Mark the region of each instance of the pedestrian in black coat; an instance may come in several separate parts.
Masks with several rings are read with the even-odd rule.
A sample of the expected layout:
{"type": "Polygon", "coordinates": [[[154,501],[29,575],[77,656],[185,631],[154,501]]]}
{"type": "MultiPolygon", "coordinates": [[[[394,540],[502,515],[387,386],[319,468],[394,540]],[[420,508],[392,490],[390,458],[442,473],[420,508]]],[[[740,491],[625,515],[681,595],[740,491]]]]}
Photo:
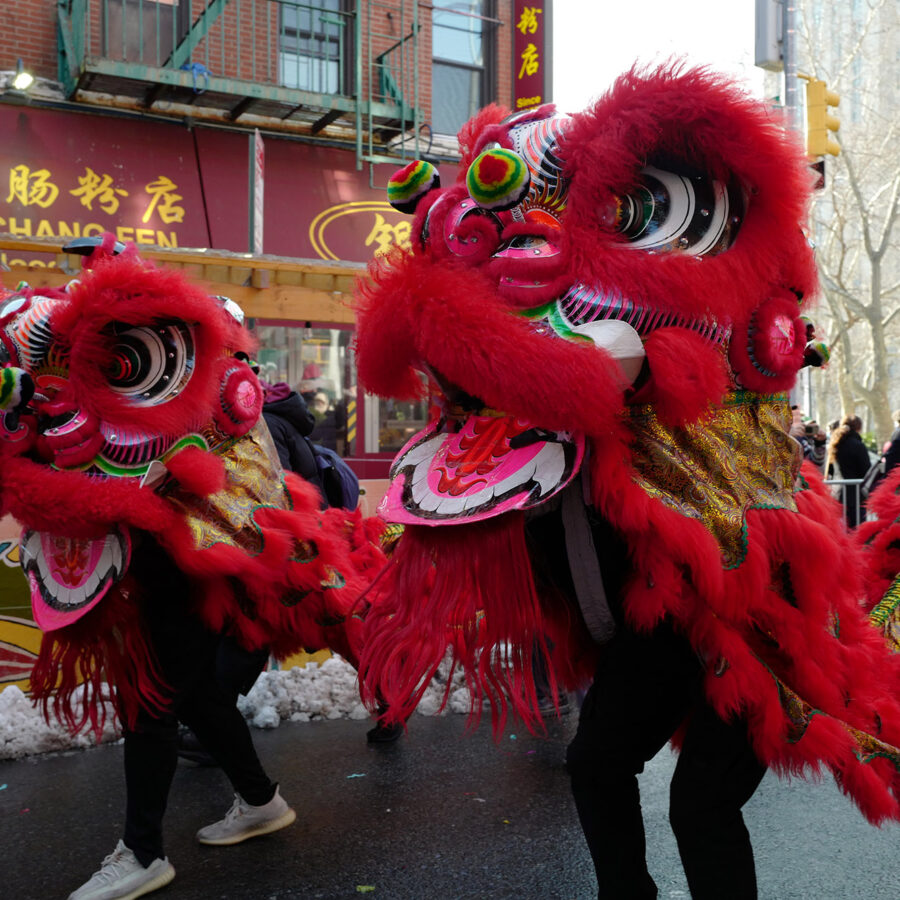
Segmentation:
{"type": "Polygon", "coordinates": [[[308,438],[316,424],[316,420],[300,394],[293,390],[285,382],[264,385],[264,395],[263,416],[272,436],[283,468],[287,471],[292,471],[317,487],[324,499],[325,494],[312,445],[308,438]]]}
{"type": "MultiPolygon", "coordinates": [[[[839,426],[832,435],[828,458],[828,473],[830,477],[839,477],[846,480],[862,479],[869,470],[871,463],[870,456],[861,438],[862,421],[859,417],[847,415],[843,418],[839,426]]],[[[844,485],[844,497],[845,515],[848,527],[853,528],[864,518],[864,504],[857,484],[844,485]]]]}

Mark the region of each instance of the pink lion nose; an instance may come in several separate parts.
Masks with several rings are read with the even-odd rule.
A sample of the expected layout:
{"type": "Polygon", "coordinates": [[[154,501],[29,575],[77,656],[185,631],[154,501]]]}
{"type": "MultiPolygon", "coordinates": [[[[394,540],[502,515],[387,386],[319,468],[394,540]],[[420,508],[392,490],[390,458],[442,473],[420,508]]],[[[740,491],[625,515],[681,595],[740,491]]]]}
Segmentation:
{"type": "Polygon", "coordinates": [[[42,411],[48,417],[42,429],[41,443],[58,467],[69,468],[85,464],[92,460],[103,444],[103,436],[99,428],[99,419],[93,414],[62,401],[53,401],[44,405],[42,411]]]}

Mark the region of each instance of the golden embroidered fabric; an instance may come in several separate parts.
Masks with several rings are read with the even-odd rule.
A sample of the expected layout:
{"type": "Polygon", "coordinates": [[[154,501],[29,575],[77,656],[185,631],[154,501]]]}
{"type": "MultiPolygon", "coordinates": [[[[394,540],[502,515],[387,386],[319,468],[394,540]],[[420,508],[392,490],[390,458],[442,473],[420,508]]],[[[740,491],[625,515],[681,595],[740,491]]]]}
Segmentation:
{"type": "Polygon", "coordinates": [[[800,445],[787,433],[792,419],[788,401],[784,395],[766,396],[745,392],[728,394],[722,407],[714,409],[701,423],[672,428],[660,423],[652,406],[633,407],[627,420],[632,436],[632,460],[636,483],[648,494],[683,516],[702,522],[720,546],[724,568],[737,568],[746,555],[746,512],[752,508],[797,509],[792,495],[801,460],[800,445]]]}
{"type": "MultiPolygon", "coordinates": [[[[778,688],[780,703],[786,715],[787,723],[786,739],[791,743],[797,743],[802,739],[813,718],[818,715],[825,716],[831,719],[835,718],[812,706],[801,698],[779,678],[773,674],[778,688]]],[[[876,759],[888,759],[900,772],[900,749],[846,722],[836,719],[851,737],[854,746],[853,751],[859,761],[865,765],[876,759]]]]}
{"type": "Polygon", "coordinates": [[[881,631],[888,644],[894,652],[900,652],[900,576],[897,576],[881,600],[869,613],[870,622],[881,631]]]}
{"type": "Polygon", "coordinates": [[[233,443],[225,452],[218,454],[226,469],[226,488],[207,497],[199,497],[182,489],[177,485],[165,493],[168,499],[183,510],[197,549],[202,550],[220,543],[236,545],[250,555],[258,555],[263,549],[263,535],[253,519],[254,513],[261,508],[288,509],[290,504],[276,451],[267,428],[259,422],[251,431],[233,443]]]}

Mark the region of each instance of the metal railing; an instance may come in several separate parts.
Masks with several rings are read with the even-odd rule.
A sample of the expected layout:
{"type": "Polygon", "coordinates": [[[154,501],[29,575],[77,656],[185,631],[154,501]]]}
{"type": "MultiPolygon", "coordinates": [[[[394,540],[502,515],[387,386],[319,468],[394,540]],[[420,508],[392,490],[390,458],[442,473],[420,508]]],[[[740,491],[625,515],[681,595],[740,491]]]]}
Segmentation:
{"type": "Polygon", "coordinates": [[[132,65],[192,69],[202,78],[205,74],[324,93],[352,94],[353,24],[356,11],[346,11],[337,0],[314,2],[287,0],[185,0],[174,2],[149,0],[60,0],[68,9],[78,46],[86,57],[100,57],[132,65]]]}
{"type": "Polygon", "coordinates": [[[845,520],[850,524],[865,521],[866,515],[864,503],[860,488],[864,479],[849,479],[835,478],[825,480],[825,485],[831,489],[834,496],[841,502],[844,512],[845,520]]]}

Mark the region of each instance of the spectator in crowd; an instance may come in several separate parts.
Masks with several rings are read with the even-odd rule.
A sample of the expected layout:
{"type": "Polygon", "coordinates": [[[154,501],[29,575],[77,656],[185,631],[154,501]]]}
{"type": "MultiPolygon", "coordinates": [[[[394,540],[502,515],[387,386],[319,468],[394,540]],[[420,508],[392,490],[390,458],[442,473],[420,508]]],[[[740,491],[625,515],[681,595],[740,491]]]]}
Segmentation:
{"type": "Polygon", "coordinates": [[[315,419],[315,426],[309,438],[314,442],[335,451],[337,450],[338,426],[335,408],[329,396],[325,391],[319,390],[314,393],[310,402],[310,407],[315,419]]]}
{"type": "Polygon", "coordinates": [[[891,436],[884,449],[884,475],[886,476],[900,461],[900,410],[893,412],[893,420],[897,426],[891,436]]]}
{"type": "Polygon", "coordinates": [[[324,498],[324,491],[310,438],[317,421],[301,395],[284,382],[269,384],[263,382],[264,395],[263,416],[271,434],[284,470],[294,472],[317,487],[324,498]]]}
{"type": "MultiPolygon", "coordinates": [[[[839,427],[833,432],[829,446],[827,477],[850,481],[864,478],[870,467],[871,461],[861,435],[863,424],[861,419],[854,415],[847,415],[841,419],[839,427]]],[[[843,492],[845,516],[848,527],[855,528],[864,516],[864,503],[858,484],[845,484],[843,492]]]]}
{"type": "Polygon", "coordinates": [[[794,405],[792,409],[792,423],[789,433],[800,443],[804,458],[808,460],[819,469],[823,471],[826,460],[828,438],[816,421],[803,416],[799,406],[794,405]]]}

